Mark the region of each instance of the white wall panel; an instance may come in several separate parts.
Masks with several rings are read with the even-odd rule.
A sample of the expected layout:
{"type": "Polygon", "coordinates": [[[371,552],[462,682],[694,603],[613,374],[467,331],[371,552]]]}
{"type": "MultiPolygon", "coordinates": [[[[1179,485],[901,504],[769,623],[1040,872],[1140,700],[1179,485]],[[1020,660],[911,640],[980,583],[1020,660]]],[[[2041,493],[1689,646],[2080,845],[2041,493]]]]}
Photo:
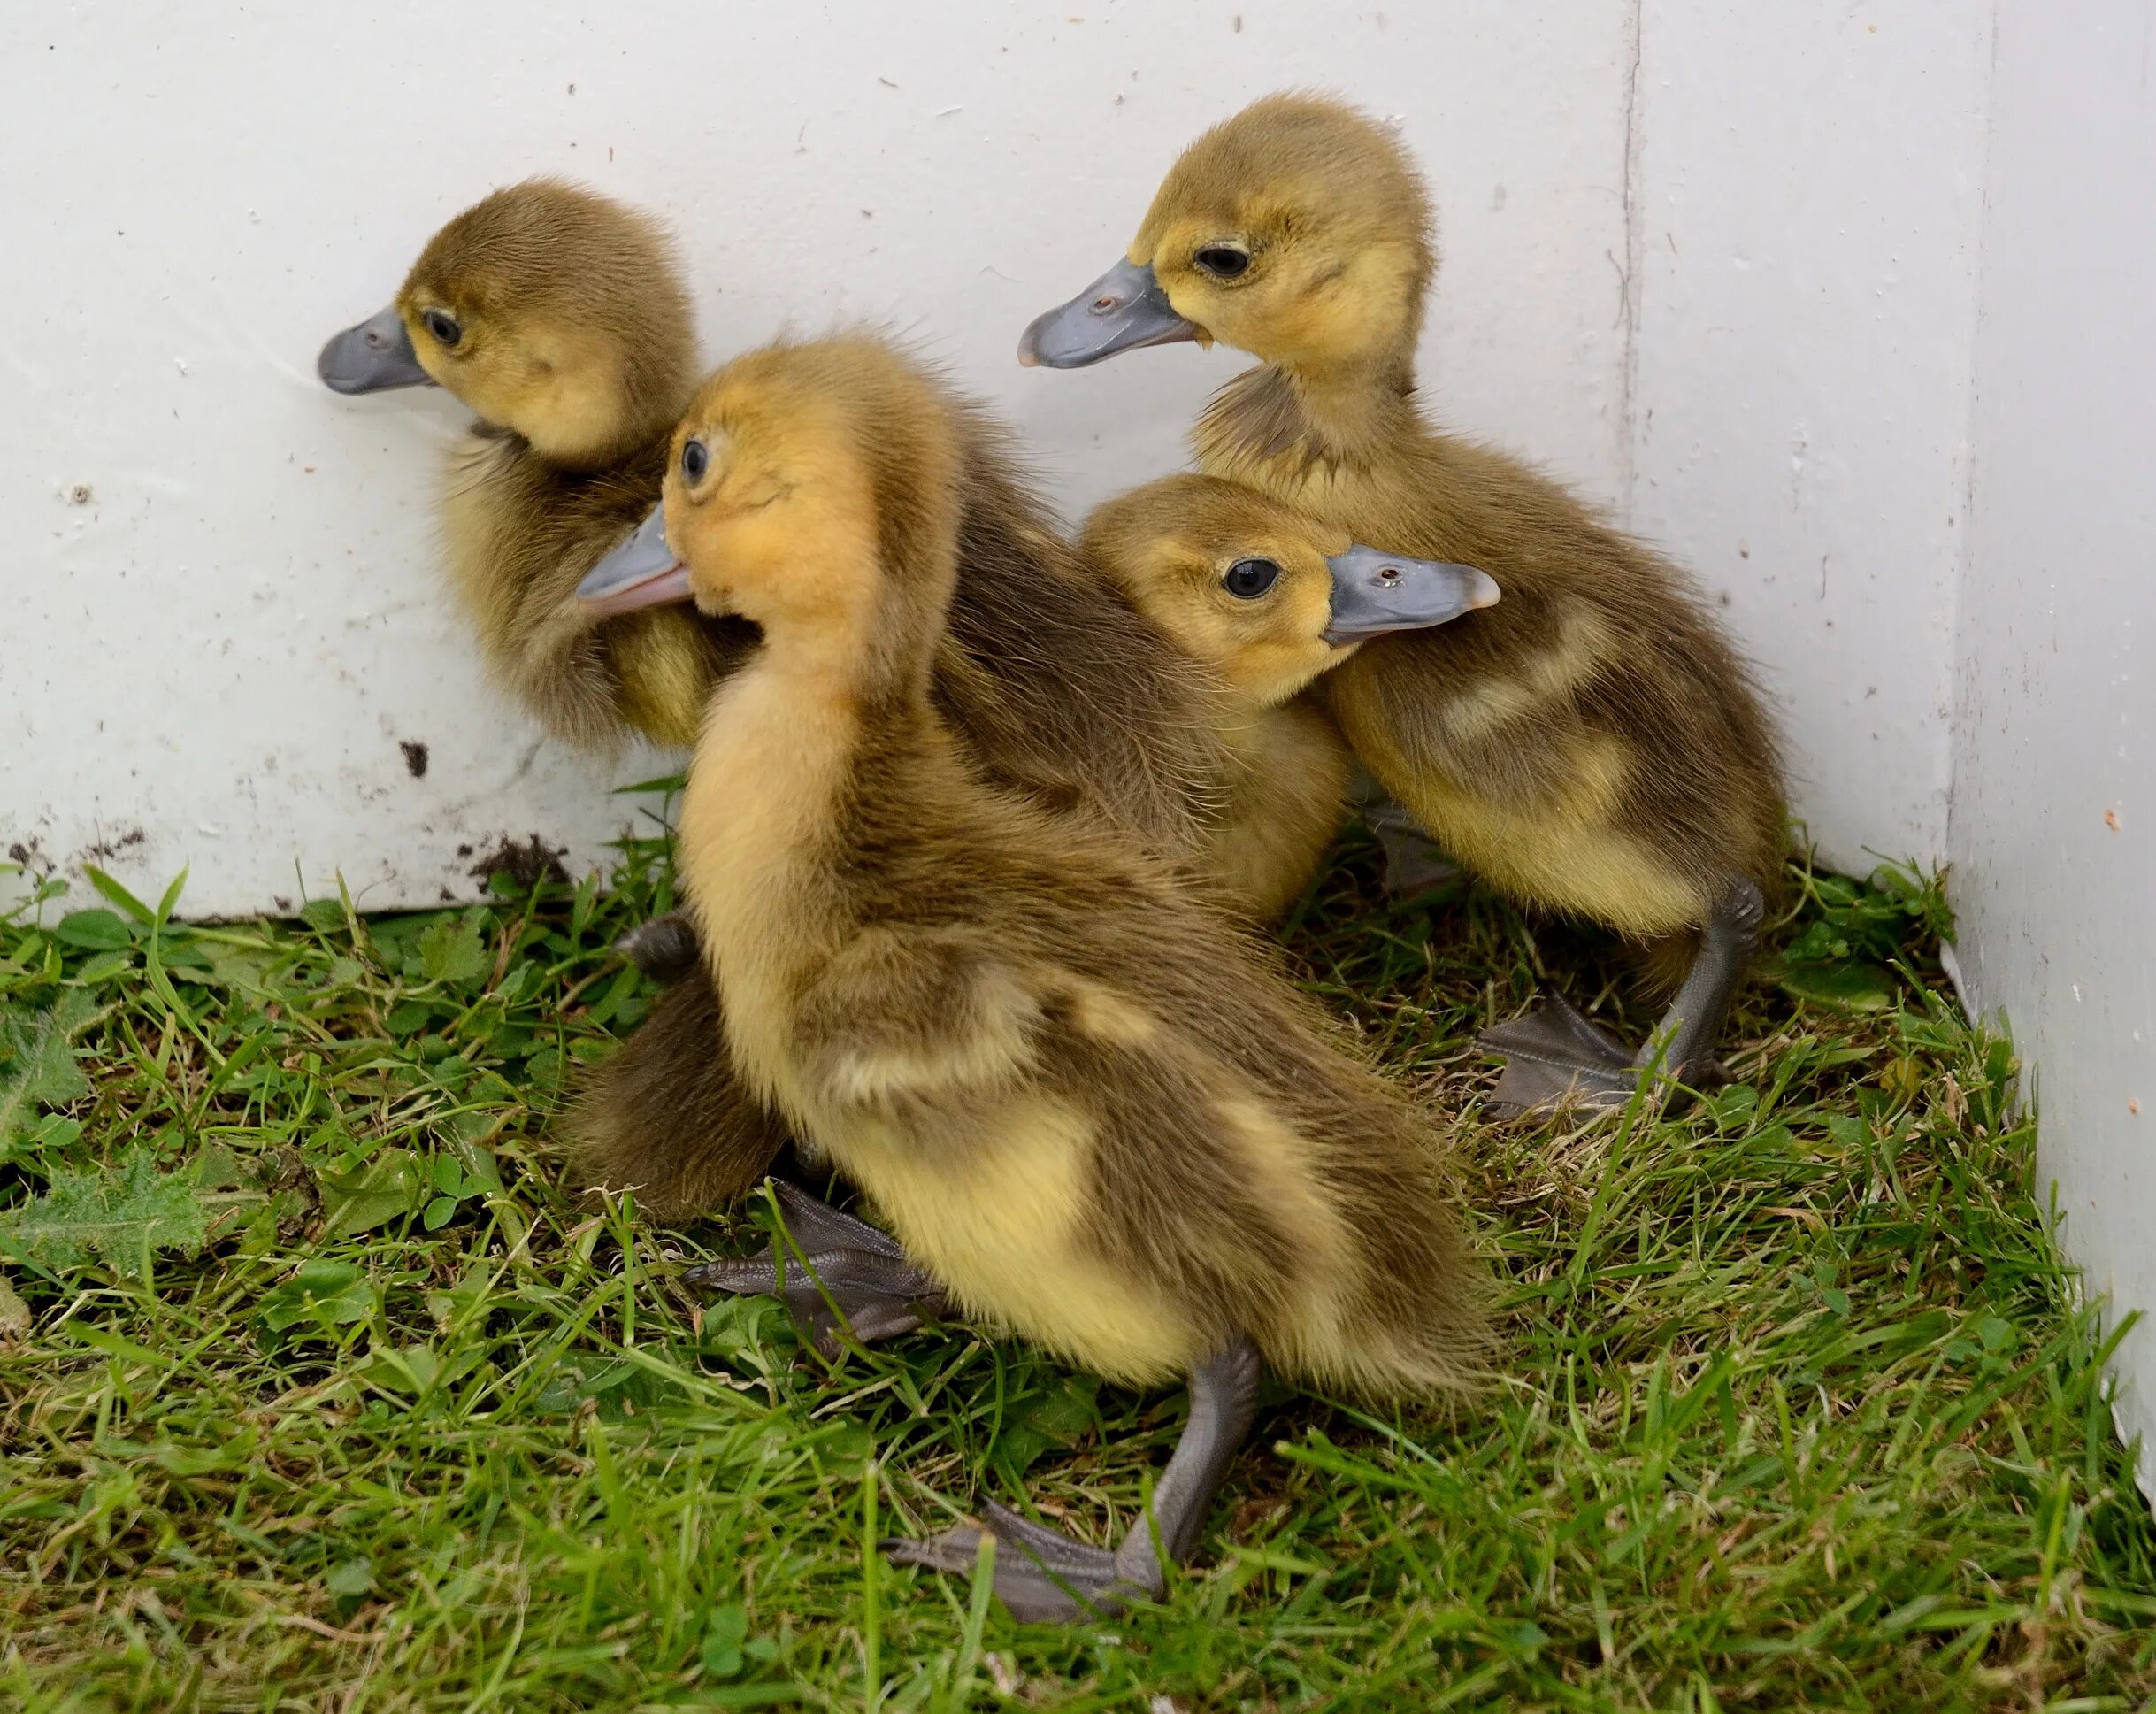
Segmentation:
{"type": "Polygon", "coordinates": [[[1881,857],[1936,862],[1944,854],[1956,578],[1966,528],[1966,457],[1989,50],[1989,0],[1909,0],[1868,7],[1836,0],[1643,0],[1634,120],[1638,162],[1632,237],[1638,328],[1631,409],[1631,523],[1704,577],[1763,671],[1789,740],[1793,807],[1830,865],[1863,874],[1881,857]]]}
{"type": "MultiPolygon", "coordinates": [[[[2006,1016],[2025,1061],[2039,1118],[2039,1188],[2055,1187],[2065,1244],[2114,1313],[2156,1308],[2156,12],[2139,0],[2000,0],[1976,387],[1971,550],[1961,602],[1952,845],[1961,972],[1974,1006],[2006,1016]]],[[[2143,1324],[2119,1348],[2121,1428],[2156,1448],[2156,1335],[2143,1324]]]]}

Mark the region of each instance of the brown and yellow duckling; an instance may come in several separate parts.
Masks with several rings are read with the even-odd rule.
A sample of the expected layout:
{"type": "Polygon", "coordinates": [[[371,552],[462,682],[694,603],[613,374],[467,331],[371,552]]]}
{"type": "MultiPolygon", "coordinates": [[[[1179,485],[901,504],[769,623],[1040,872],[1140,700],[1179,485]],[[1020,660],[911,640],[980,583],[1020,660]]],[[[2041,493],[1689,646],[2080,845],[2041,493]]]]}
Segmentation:
{"type": "Polygon", "coordinates": [[[556,734],[585,747],[610,748],[633,730],[664,744],[687,747],[710,687],[754,642],[748,627],[672,610],[601,620],[573,599],[578,581],[641,519],[657,495],[665,443],[698,375],[692,307],[671,249],[658,226],[637,211],[570,183],[538,178],[498,190],[454,218],[426,243],[389,308],[329,341],[317,364],[325,384],[345,395],[431,383],[452,392],[478,419],[449,451],[441,505],[449,567],[496,679],[556,734]]]}
{"type": "MultiPolygon", "coordinates": [[[[699,378],[692,309],[673,250],[659,226],[638,211],[576,185],[539,178],[497,190],[449,221],[426,245],[388,309],[327,342],[317,365],[326,385],[348,395],[439,383],[474,411],[477,420],[449,450],[440,504],[448,568],[494,678],[556,734],[587,749],[610,749],[633,734],[679,748],[691,743],[712,686],[754,647],[754,627],[679,609],[602,617],[576,601],[577,584],[636,526],[656,500],[671,429],[699,378]]],[[[708,1052],[717,1026],[717,998],[679,920],[662,918],[625,935],[622,950],[657,975],[680,974],[683,984],[659,995],[641,1030],[595,1072],[565,1118],[570,1149],[587,1181],[639,1192],[640,1206],[658,1220],[681,1219],[736,1196],[765,1175],[786,1142],[783,1126],[708,1052]]]]}
{"type": "Polygon", "coordinates": [[[1120,589],[1136,610],[1168,634],[1203,673],[1212,727],[1222,738],[1227,773],[1208,867],[1270,918],[1284,911],[1306,888],[1338,829],[1348,797],[1354,758],[1310,685],[1376,637],[1447,623],[1500,598],[1495,582],[1474,567],[1392,556],[1352,542],[1346,534],[1245,485],[1185,473],[1140,487],[1096,507],[1080,531],[1080,553],[1090,568],[1120,589]]]}
{"type": "MultiPolygon", "coordinates": [[[[1209,1500],[1254,1416],[1261,1359],[1283,1373],[1391,1396],[1461,1382],[1484,1348],[1476,1284],[1431,1137],[1393,1088],[1344,1051],[1266,956],[1188,893],[1171,869],[1096,818],[1056,812],[989,778],[938,704],[937,657],[960,577],[964,415],[933,380],[882,344],[857,338],[756,352],[727,366],[700,393],[678,432],[666,485],[666,530],[705,611],[743,614],[763,627],[761,649],[715,694],[692,765],[679,825],[680,861],[702,944],[726,1000],[727,1043],[740,1073],[857,1182],[964,1310],[1126,1384],[1190,1378],[1191,1421],[1154,1495],[1161,1545],[1178,1560],[1193,1550],[1209,1500]]],[[[1109,1553],[992,1507],[998,1594],[1023,1618],[1072,1618],[1163,1587],[1147,1521],[1109,1553]]],[[[971,1526],[888,1548],[902,1562],[970,1569],[981,1532],[971,1526]]]]}
{"type": "Polygon", "coordinates": [[[1520,461],[1434,428],[1416,405],[1413,361],[1434,260],[1429,196],[1396,137],[1366,115],[1323,98],[1277,95],[1257,102],[1193,143],[1162,185],[1124,259],[1072,302],[1036,319],[1020,345],[1023,361],[1067,368],[1170,339],[1216,339],[1262,359],[1216,395],[1194,431],[1200,469],[1262,488],[1365,542],[1485,569],[1505,592],[1502,603],[1442,627],[1377,639],[1322,682],[1328,706],[1362,763],[1453,857],[1518,900],[1610,926],[1688,972],[1650,1042],[1633,1054],[1562,1003],[1488,1032],[1485,1044],[1509,1057],[1497,1102],[1533,1108],[1577,1094],[1605,1103],[1625,1099],[1649,1063],[1683,1079],[1702,1074],[1782,872],[1786,820],[1776,741],[1751,677],[1687,577],[1520,461]]]}
{"type": "MultiPolygon", "coordinates": [[[[1236,909],[1242,873],[1229,862],[1210,873],[1226,764],[1221,739],[1208,721],[1204,684],[1164,634],[1137,613],[1117,590],[1093,576],[1012,465],[1004,430],[982,411],[952,401],[936,426],[957,448],[960,563],[948,627],[936,646],[932,682],[938,710],[985,775],[1045,808],[1092,820],[1134,842],[1186,877],[1193,890],[1236,909]]],[[[709,1199],[722,1181],[708,1167],[748,1157],[695,1141],[707,1129],[725,1139],[731,1111],[715,1102],[710,1121],[681,1111],[679,1093],[717,1083],[722,1070],[693,1058],[699,1025],[711,1041],[723,1034],[717,994],[700,963],[657,1003],[651,1018],[605,1065],[575,1119],[582,1156],[612,1184],[679,1183],[668,1211],[687,1214],[692,1196],[709,1199]]],[[[880,1235],[788,1205],[789,1229],[808,1249],[824,1285],[864,1338],[908,1325],[907,1303],[933,1299],[924,1281],[909,1276],[902,1299],[876,1290],[873,1268],[856,1277],[852,1260],[872,1255],[880,1235]]],[[[585,580],[589,610],[616,615],[687,597],[659,519],[648,522],[585,580]]],[[[827,1297],[794,1270],[787,1301],[822,1333],[830,1331],[827,1297]]],[[[742,1284],[771,1279],[769,1259],[745,1265],[742,1284]]],[[[1270,897],[1240,908],[1270,909],[1270,897]]]]}

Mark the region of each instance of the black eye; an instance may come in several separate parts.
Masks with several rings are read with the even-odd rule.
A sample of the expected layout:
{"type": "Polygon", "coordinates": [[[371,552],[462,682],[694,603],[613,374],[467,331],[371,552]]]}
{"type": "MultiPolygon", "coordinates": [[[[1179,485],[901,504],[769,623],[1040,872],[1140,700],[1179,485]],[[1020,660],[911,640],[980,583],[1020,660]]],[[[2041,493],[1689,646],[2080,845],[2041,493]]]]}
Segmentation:
{"type": "Polygon", "coordinates": [[[709,450],[701,440],[692,438],[684,443],[680,457],[681,472],[686,480],[693,484],[701,480],[708,471],[710,461],[709,450]]]}
{"type": "Polygon", "coordinates": [[[454,317],[442,311],[428,309],[420,318],[429,333],[438,343],[446,348],[455,348],[460,342],[464,333],[461,326],[454,317]]]}
{"type": "Polygon", "coordinates": [[[1225,245],[1211,245],[1197,250],[1193,258],[1196,265],[1207,273],[1221,278],[1235,278],[1244,273],[1250,265],[1250,257],[1247,252],[1239,247],[1225,245]]]}
{"type": "Polygon", "coordinates": [[[1282,572],[1279,565],[1270,559],[1254,557],[1239,560],[1229,568],[1223,580],[1224,588],[1231,595],[1243,599],[1253,599],[1264,594],[1274,585],[1282,572]]]}

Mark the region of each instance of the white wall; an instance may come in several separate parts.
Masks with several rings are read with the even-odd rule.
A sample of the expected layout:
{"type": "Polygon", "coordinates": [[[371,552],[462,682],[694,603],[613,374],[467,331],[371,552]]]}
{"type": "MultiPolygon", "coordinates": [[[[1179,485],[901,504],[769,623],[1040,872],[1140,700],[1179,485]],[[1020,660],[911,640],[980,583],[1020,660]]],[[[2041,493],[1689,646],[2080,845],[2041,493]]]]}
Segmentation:
{"type": "Polygon", "coordinates": [[[1989,0],[1922,0],[1853,8],[1843,0],[1643,0],[1634,117],[1636,373],[1630,391],[1631,523],[1727,594],[1730,620],[1769,673],[1789,742],[1793,804],[1830,865],[1863,874],[1880,858],[1935,860],[1944,849],[1953,691],[1952,621],[1966,514],[1966,457],[1989,48],[1989,0]]]}
{"type": "Polygon", "coordinates": [[[1070,376],[1018,371],[1011,357],[1019,329],[1119,255],[1171,154],[1200,127],[1285,83],[1327,83],[1396,114],[1439,184],[1447,256],[1426,373],[1451,418],[1538,455],[1605,498],[1621,491],[1623,338],[1610,255],[1623,253],[1625,12],[1603,1],[1449,0],[1379,12],[1342,0],[1225,0],[1217,4],[690,5],[627,9],[395,4],[284,8],[85,2],[0,11],[0,196],[10,230],[0,293],[10,408],[0,415],[0,533],[10,645],[0,660],[0,852],[19,842],[65,868],[92,850],[139,890],[192,864],[191,913],[259,911],[346,877],[364,908],[429,902],[474,889],[460,846],[541,832],[587,866],[625,817],[604,787],[661,771],[651,757],[595,766],[564,755],[487,690],[431,560],[426,506],[437,451],[459,414],[439,396],[339,401],[315,382],[312,358],[326,335],[384,304],[431,230],[487,188],[539,170],[569,173],[665,212],[686,240],[710,352],[863,316],[911,329],[1011,411],[1070,508],[1179,463],[1184,426],[1236,358],[1184,349],[1070,376]],[[406,773],[403,740],[430,747],[425,779],[406,773]]]}
{"type": "MultiPolygon", "coordinates": [[[[2067,1247],[2116,1310],[2156,1309],[2156,12],[2142,0],[1999,0],[1976,380],[1971,548],[1961,599],[1951,842],[1962,975],[1975,1007],[2005,1013],[2032,1074],[2040,1122],[2040,1183],[2055,1182],[2067,1247]]],[[[2146,1324],[2129,1334],[2119,1354],[2122,1427],[2156,1449],[2156,1334],[2146,1324]]]]}

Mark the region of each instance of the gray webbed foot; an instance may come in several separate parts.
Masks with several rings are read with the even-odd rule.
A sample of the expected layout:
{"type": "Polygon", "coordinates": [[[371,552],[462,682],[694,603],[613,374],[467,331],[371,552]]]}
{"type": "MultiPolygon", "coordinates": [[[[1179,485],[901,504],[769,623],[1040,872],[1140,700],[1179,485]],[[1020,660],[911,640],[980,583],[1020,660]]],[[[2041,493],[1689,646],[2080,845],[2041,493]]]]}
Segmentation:
{"type": "Polygon", "coordinates": [[[1384,886],[1388,898],[1408,899],[1452,880],[1458,872],[1457,866],[1384,789],[1365,776],[1354,784],[1353,796],[1366,826],[1379,844],[1385,861],[1384,886]]]}
{"type": "Polygon", "coordinates": [[[671,984],[698,965],[701,956],[694,926],[684,914],[673,913],[654,918],[625,932],[613,943],[613,950],[657,981],[671,984]]]}
{"type": "Polygon", "coordinates": [[[863,1345],[903,1334],[941,1315],[948,1307],[942,1289],[929,1275],[908,1262],[902,1249],[889,1235],[835,1209],[792,1185],[774,1180],[784,1233],[755,1257],[702,1264],[685,1271],[682,1279],[692,1285],[739,1295],[778,1296],[816,1349],[827,1358],[837,1357],[848,1334],[863,1345]]]}
{"type": "Polygon", "coordinates": [[[1478,1038],[1481,1048],[1506,1057],[1507,1065],[1490,1098],[1490,1108],[1505,1116],[1556,1110],[1573,1103],[1604,1111],[1624,1106],[1637,1088],[1638,1069],[1630,1050],[1560,996],[1543,1010],[1492,1027],[1478,1038]]]}
{"type": "Polygon", "coordinates": [[[1182,1564],[1194,1552],[1205,1513],[1255,1417],[1262,1362],[1254,1342],[1240,1337],[1195,1366],[1190,1379],[1190,1417],[1154,1490],[1151,1518],[1139,1517],[1115,1552],[1082,1544],[991,1501],[983,1508],[981,1523],[964,1523],[923,1540],[886,1540],[881,1549],[896,1563],[963,1573],[974,1569],[984,1532],[997,1541],[993,1590],[1021,1622],[1064,1623],[1112,1615],[1136,1600],[1159,1600],[1167,1588],[1162,1558],[1182,1564]]]}
{"type": "Polygon", "coordinates": [[[1144,1599],[1158,1593],[1126,1578],[1119,1568],[1120,1555],[1075,1541],[1054,1530],[1031,1521],[995,1502],[983,1507],[983,1523],[963,1523],[925,1539],[886,1538],[879,1546],[892,1562],[965,1575],[975,1569],[983,1536],[993,1536],[997,1544],[993,1590],[1014,1618],[1024,1623],[1065,1623],[1119,1613],[1132,1599],[1144,1599]]]}
{"type": "Polygon", "coordinates": [[[1492,1096],[1492,1108],[1501,1115],[1547,1111],[1574,1103],[1605,1111],[1622,1108],[1631,1099],[1642,1074],[1652,1072],[1664,1089],[1676,1083],[1705,1086],[1725,1079],[1712,1053],[1738,983],[1756,949],[1765,909],[1759,887],[1746,877],[1732,876],[1707,917],[1690,972],[1646,1043],[1632,1053],[1560,998],[1540,1012],[1496,1026],[1479,1038],[1484,1048],[1508,1057],[1508,1065],[1492,1096]]]}

